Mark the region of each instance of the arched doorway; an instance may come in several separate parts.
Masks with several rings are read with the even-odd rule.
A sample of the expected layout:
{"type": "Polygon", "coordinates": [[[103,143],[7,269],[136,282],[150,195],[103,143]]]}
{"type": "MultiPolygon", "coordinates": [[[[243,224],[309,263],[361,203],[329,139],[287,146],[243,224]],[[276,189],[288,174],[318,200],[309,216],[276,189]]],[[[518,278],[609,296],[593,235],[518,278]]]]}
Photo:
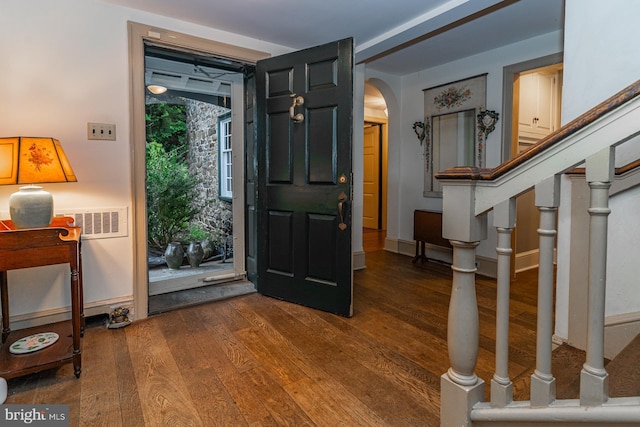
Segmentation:
{"type": "Polygon", "coordinates": [[[382,249],[386,235],[387,209],[388,123],[388,111],[386,102],[382,94],[373,84],[365,82],[364,116],[363,179],[363,246],[365,252],[382,249]]]}

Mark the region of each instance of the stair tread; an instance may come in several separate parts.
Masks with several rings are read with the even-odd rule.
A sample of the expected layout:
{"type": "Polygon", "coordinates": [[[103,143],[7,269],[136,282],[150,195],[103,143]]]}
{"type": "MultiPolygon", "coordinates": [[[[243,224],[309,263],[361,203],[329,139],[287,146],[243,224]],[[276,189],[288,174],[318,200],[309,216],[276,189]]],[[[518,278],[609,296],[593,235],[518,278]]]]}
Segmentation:
{"type": "MultiPolygon", "coordinates": [[[[552,372],[556,379],[556,397],[559,399],[574,399],[579,397],[579,388],[580,374],[585,358],[585,352],[570,346],[566,344],[562,344],[552,352],[552,372]]],[[[532,368],[520,375],[513,380],[514,388],[514,400],[530,400],[530,378],[536,368],[532,368]]]]}
{"type": "MultiPolygon", "coordinates": [[[[609,393],[610,397],[640,396],[640,365],[638,361],[640,354],[640,335],[638,335],[611,361],[606,364],[606,369],[609,375],[609,393]]],[[[552,372],[556,379],[556,399],[578,399],[580,391],[580,375],[585,359],[585,352],[563,343],[552,352],[552,372]]],[[[513,379],[513,390],[514,400],[530,400],[530,380],[535,368],[531,368],[513,379]]]]}
{"type": "Polygon", "coordinates": [[[609,375],[609,383],[610,397],[636,396],[640,394],[640,363],[637,362],[640,355],[640,335],[638,335],[608,364],[606,368],[609,375]]]}

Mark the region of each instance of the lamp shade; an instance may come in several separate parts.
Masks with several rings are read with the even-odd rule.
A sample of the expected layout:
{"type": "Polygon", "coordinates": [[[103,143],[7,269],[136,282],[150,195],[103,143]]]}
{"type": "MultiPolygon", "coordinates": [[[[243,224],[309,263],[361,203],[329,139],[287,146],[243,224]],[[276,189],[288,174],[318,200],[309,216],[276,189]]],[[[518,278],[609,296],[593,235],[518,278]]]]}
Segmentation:
{"type": "MultiPolygon", "coordinates": [[[[64,152],[59,141],[53,138],[33,137],[12,137],[8,138],[0,138],[0,185],[69,182],[78,181],[64,152]]],[[[51,195],[38,186],[28,185],[10,196],[9,205],[11,218],[16,228],[29,228],[46,227],[51,223],[53,212],[53,200],[51,195]]]]}
{"type": "Polygon", "coordinates": [[[0,184],[29,184],[42,183],[73,182],[77,181],[76,177],[59,141],[53,138],[31,137],[11,137],[9,138],[0,138],[0,184]]]}

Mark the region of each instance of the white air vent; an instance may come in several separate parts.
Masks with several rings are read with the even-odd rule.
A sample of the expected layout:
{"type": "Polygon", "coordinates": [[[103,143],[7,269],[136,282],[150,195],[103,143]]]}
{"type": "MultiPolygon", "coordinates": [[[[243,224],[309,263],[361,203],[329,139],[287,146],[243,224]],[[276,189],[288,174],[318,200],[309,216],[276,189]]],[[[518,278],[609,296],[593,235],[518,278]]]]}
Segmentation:
{"type": "Polygon", "coordinates": [[[128,236],[127,217],[127,207],[123,208],[95,209],[71,209],[56,213],[56,216],[68,216],[75,219],[75,225],[82,227],[82,236],[86,239],[92,239],[128,236]]]}

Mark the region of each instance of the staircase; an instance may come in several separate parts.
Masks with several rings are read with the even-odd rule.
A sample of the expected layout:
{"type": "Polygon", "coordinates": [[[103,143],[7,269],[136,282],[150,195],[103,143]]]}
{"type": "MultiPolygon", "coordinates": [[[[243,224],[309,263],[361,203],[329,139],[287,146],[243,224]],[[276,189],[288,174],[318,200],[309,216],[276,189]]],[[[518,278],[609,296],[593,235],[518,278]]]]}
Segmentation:
{"type": "Polygon", "coordinates": [[[606,367],[610,380],[609,385],[611,397],[637,396],[640,395],[640,364],[639,360],[640,354],[640,334],[625,347],[623,351],[616,356],[606,367]]]}
{"type": "MultiPolygon", "coordinates": [[[[609,397],[620,397],[640,395],[640,363],[638,359],[640,355],[640,335],[638,335],[611,361],[606,361],[605,365],[609,378],[609,397]]],[[[580,389],[579,375],[585,360],[585,352],[564,343],[552,351],[552,371],[555,375],[557,384],[556,393],[556,399],[579,399],[580,389]]],[[[513,397],[515,401],[530,400],[529,388],[531,376],[536,369],[532,368],[513,379],[513,397]]]]}
{"type": "Polygon", "coordinates": [[[595,107],[510,161],[494,169],[463,167],[449,169],[436,175],[443,187],[443,235],[453,246],[453,278],[448,325],[449,371],[441,376],[441,426],[532,426],[565,425],[621,426],[640,425],[640,394],[638,378],[630,380],[629,368],[637,374],[640,339],[636,338],[610,363],[604,358],[604,338],[609,199],[615,172],[615,158],[617,147],[625,143],[638,144],[634,139],[640,132],[640,80],[595,107]],[[580,281],[581,291],[587,295],[588,305],[584,320],[587,330],[586,351],[582,352],[565,345],[553,350],[553,335],[555,272],[554,264],[558,217],[561,176],[575,169],[583,164],[589,195],[587,242],[586,280],[580,281]],[[511,235],[515,225],[515,197],[530,189],[535,189],[535,203],[540,212],[536,366],[527,378],[509,378],[509,301],[511,250],[511,235]],[[475,291],[476,247],[487,238],[488,214],[491,210],[497,235],[496,368],[490,383],[490,401],[483,402],[485,381],[474,374],[478,357],[479,325],[475,291]]]}

